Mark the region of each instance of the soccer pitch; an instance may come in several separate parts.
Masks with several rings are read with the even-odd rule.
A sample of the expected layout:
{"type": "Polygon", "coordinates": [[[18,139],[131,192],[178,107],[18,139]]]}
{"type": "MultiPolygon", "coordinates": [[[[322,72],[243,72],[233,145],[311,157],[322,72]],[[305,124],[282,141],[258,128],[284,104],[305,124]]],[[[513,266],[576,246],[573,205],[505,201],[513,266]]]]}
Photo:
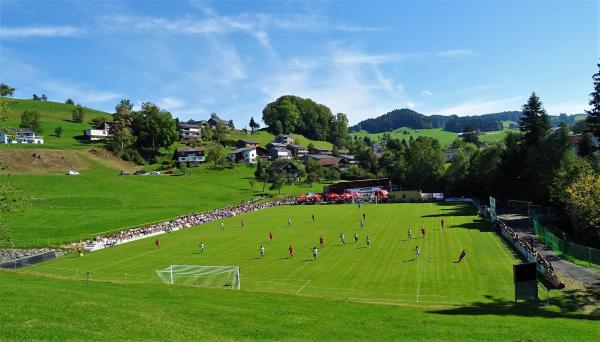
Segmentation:
{"type": "Polygon", "coordinates": [[[224,230],[220,230],[220,221],[181,231],[160,236],[160,250],[154,247],[154,237],[88,254],[80,258],[70,255],[24,269],[20,272],[42,273],[67,278],[85,279],[88,275],[91,280],[126,282],[161,283],[155,271],[174,265],[210,265],[239,266],[241,271],[241,290],[333,298],[341,298],[374,303],[393,303],[463,305],[476,302],[487,302],[491,297],[509,301],[513,298],[512,265],[519,262],[487,224],[477,219],[474,209],[465,204],[408,203],[404,204],[367,204],[360,209],[355,205],[295,206],[276,207],[239,216],[224,220],[224,230]],[[459,252],[464,249],[468,252],[463,263],[457,263],[459,252]],[[313,261],[312,250],[314,246],[319,248],[318,259],[313,261]],[[293,259],[287,254],[290,243],[296,251],[293,259]],[[412,227],[413,240],[407,240],[408,226],[412,227]],[[325,239],[325,248],[319,247],[319,238],[322,234],[325,239]],[[420,229],[423,225],[427,231],[426,238],[421,238],[420,229]],[[260,258],[259,251],[261,244],[265,246],[265,256],[260,258]],[[362,230],[359,224],[363,213],[367,216],[362,230]],[[346,244],[340,243],[339,234],[344,232],[346,244]],[[200,253],[199,242],[205,243],[205,253],[200,253]],[[415,246],[421,249],[420,257],[415,258],[415,246]],[[367,234],[371,240],[371,247],[367,247],[365,241],[367,234]],[[445,220],[445,229],[440,228],[440,219],[445,220]],[[354,243],[354,233],[358,233],[358,243],[354,243]],[[269,242],[269,232],[274,236],[269,242]],[[244,227],[239,223],[244,219],[244,227]],[[312,213],[316,219],[313,224],[312,213]]]}

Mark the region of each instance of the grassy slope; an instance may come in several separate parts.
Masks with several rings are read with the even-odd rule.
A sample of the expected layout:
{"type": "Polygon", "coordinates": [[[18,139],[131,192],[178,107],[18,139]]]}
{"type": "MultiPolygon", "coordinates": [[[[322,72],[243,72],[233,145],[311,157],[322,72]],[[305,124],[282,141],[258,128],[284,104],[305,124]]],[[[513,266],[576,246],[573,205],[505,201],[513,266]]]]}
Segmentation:
{"type": "Polygon", "coordinates": [[[33,277],[0,271],[0,285],[3,295],[3,308],[0,312],[0,340],[249,340],[468,340],[591,341],[600,338],[598,322],[574,316],[519,309],[498,310],[491,308],[483,309],[463,307],[446,309],[442,307],[420,308],[353,303],[346,301],[224,290],[212,290],[184,287],[171,287],[159,285],[92,283],[33,277]]]}
{"type": "MultiPolygon", "coordinates": [[[[275,137],[274,135],[264,130],[254,131],[254,134],[249,135],[241,133],[236,133],[228,134],[228,138],[233,140],[244,139],[248,139],[255,140],[259,141],[261,146],[265,147],[268,143],[273,141],[275,137]]],[[[317,141],[306,138],[304,136],[297,134],[292,134],[295,140],[295,143],[300,145],[307,146],[311,143],[318,147],[323,147],[332,148],[331,143],[323,141],[317,141]]]]}
{"type": "Polygon", "coordinates": [[[82,258],[68,256],[31,267],[24,271],[48,273],[53,275],[80,277],[88,271],[93,279],[117,281],[124,281],[126,272],[128,282],[160,282],[154,271],[173,264],[186,265],[236,265],[241,267],[243,290],[344,298],[397,303],[461,304],[487,300],[487,295],[507,301],[512,298],[512,264],[516,261],[495,234],[473,217],[474,211],[466,205],[389,204],[385,205],[367,205],[362,212],[352,205],[279,207],[244,215],[245,228],[241,229],[238,217],[225,220],[225,231],[219,230],[216,222],[188,230],[161,236],[161,250],[155,250],[152,238],[89,254],[82,258]],[[326,246],[320,252],[318,261],[312,261],[311,248],[316,245],[321,234],[325,236],[326,246]],[[460,264],[454,263],[463,247],[469,253],[466,261],[460,264]],[[418,238],[418,227],[428,227],[429,235],[424,239],[418,238]],[[367,216],[364,230],[359,230],[358,220],[363,211],[367,216]],[[406,229],[412,224],[415,240],[406,241],[406,229]],[[292,243],[297,251],[295,258],[288,259],[287,248],[292,243]],[[266,245],[266,256],[262,259],[257,257],[260,244],[266,245]],[[203,240],[206,245],[206,252],[200,256],[197,245],[203,240]],[[439,219],[445,217],[448,227],[443,231],[439,229],[439,219]],[[414,249],[417,244],[421,249],[421,257],[414,261],[414,249]],[[340,232],[345,232],[347,244],[343,246],[338,239],[340,232]],[[368,233],[374,245],[366,249],[364,240],[368,233]],[[355,244],[352,236],[356,231],[359,235],[359,244],[355,244]],[[271,230],[275,239],[270,243],[267,238],[271,230]],[[316,214],[317,222],[309,220],[312,213],[316,214]],[[292,219],[292,227],[287,226],[287,217],[292,219]]]}
{"type": "MultiPolygon", "coordinates": [[[[85,108],[85,117],[83,123],[76,123],[71,121],[71,113],[74,106],[61,103],[46,101],[38,101],[18,99],[14,99],[9,106],[9,111],[8,120],[4,123],[11,127],[18,127],[20,123],[20,117],[23,112],[27,110],[31,111],[34,110],[40,113],[45,144],[37,147],[52,148],[71,148],[84,147],[97,144],[91,144],[84,140],[74,138],[83,135],[83,131],[92,127],[87,123],[92,119],[99,116],[109,119],[109,114],[101,111],[85,108]],[[54,129],[60,126],[63,130],[63,136],[59,138],[54,135],[54,129]]],[[[21,147],[24,145],[14,145],[10,148],[21,147]]]]}
{"type": "MultiPolygon", "coordinates": [[[[32,197],[29,205],[16,212],[6,215],[6,222],[12,227],[13,239],[26,244],[38,244],[50,242],[57,243],[62,239],[78,240],[91,234],[159,220],[197,211],[216,208],[250,199],[262,191],[262,184],[258,182],[252,190],[248,182],[255,169],[241,165],[233,169],[213,170],[207,164],[191,170],[192,176],[118,176],[118,171],[89,160],[93,167],[82,171],[79,177],[66,177],[63,173],[47,174],[18,174],[7,176],[0,176],[2,182],[8,182],[32,197]]],[[[284,187],[281,193],[297,193],[322,189],[322,185],[314,184],[313,188],[303,187],[284,187]]],[[[266,193],[276,193],[268,190],[267,184],[266,193]]]]}
{"type": "MultiPolygon", "coordinates": [[[[416,130],[408,128],[400,128],[391,132],[392,138],[399,139],[404,139],[408,140],[411,135],[414,138],[421,136],[425,136],[438,139],[443,146],[449,145],[458,137],[456,133],[445,131],[441,129],[426,129],[416,130]],[[405,129],[409,134],[404,134],[405,129]]],[[[479,137],[482,142],[496,142],[502,140],[510,130],[506,129],[502,131],[492,132],[483,132],[479,137]]],[[[351,136],[363,137],[368,136],[376,141],[382,138],[384,133],[368,133],[365,131],[355,133],[351,133],[351,136]]]]}

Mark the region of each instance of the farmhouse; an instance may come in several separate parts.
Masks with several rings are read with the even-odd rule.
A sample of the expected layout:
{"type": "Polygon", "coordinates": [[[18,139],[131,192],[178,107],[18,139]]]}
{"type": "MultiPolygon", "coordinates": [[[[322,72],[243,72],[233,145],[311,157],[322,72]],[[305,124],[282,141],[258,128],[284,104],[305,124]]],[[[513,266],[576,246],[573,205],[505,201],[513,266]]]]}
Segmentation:
{"type": "Polygon", "coordinates": [[[257,140],[241,139],[236,142],[236,147],[239,148],[249,148],[253,149],[258,147],[260,144],[257,140]]]}
{"type": "Polygon", "coordinates": [[[230,153],[228,157],[231,160],[235,162],[254,163],[256,162],[257,155],[257,151],[256,148],[238,148],[230,153]]]}
{"type": "Polygon", "coordinates": [[[86,138],[93,141],[110,139],[112,136],[110,133],[110,127],[111,123],[104,122],[99,125],[91,129],[86,130],[85,129],[84,134],[86,138]]]}
{"type": "Polygon", "coordinates": [[[43,136],[39,136],[34,132],[30,129],[26,128],[21,128],[14,133],[16,134],[10,134],[6,132],[0,132],[0,143],[7,144],[44,144],[43,136]]]}
{"type": "Polygon", "coordinates": [[[196,166],[200,163],[205,162],[205,151],[204,147],[182,147],[177,149],[175,153],[175,158],[178,163],[183,163],[189,166],[196,166]]]}
{"type": "Polygon", "coordinates": [[[320,147],[309,147],[308,150],[309,153],[314,155],[325,154],[331,154],[331,152],[329,149],[320,147]]]}
{"type": "Polygon", "coordinates": [[[201,140],[201,132],[202,128],[208,125],[206,121],[200,121],[188,120],[187,122],[183,122],[178,124],[178,129],[179,133],[180,141],[185,142],[195,142],[201,140]]]}
{"type": "Polygon", "coordinates": [[[327,168],[337,168],[341,166],[341,164],[345,164],[345,163],[342,159],[337,157],[330,156],[327,158],[321,158],[317,159],[317,160],[322,167],[327,168]]]}
{"type": "Polygon", "coordinates": [[[278,134],[275,139],[275,142],[285,145],[293,144],[294,143],[294,139],[291,135],[279,134],[278,134]]]}
{"type": "Polygon", "coordinates": [[[304,156],[308,153],[308,149],[305,147],[300,145],[288,144],[286,147],[291,153],[294,156],[299,158],[304,156]]]}
{"type": "Polygon", "coordinates": [[[267,168],[267,172],[271,175],[278,173],[282,175],[286,178],[293,179],[297,179],[299,171],[298,167],[288,160],[276,160],[267,168]]]}
{"type": "Polygon", "coordinates": [[[292,158],[291,153],[289,150],[284,147],[274,147],[270,149],[269,150],[269,151],[271,155],[271,159],[273,160],[286,159],[290,159],[292,158]]]}

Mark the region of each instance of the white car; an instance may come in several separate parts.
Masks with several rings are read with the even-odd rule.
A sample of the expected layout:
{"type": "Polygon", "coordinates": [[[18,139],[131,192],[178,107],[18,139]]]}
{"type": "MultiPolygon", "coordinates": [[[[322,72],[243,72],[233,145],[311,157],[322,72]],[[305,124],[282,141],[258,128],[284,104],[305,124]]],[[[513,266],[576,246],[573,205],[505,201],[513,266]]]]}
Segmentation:
{"type": "Polygon", "coordinates": [[[149,173],[152,175],[160,175],[161,174],[160,171],[153,171],[149,173]]]}
{"type": "Polygon", "coordinates": [[[69,170],[66,174],[66,175],[71,176],[77,176],[81,174],[77,171],[69,170]]]}

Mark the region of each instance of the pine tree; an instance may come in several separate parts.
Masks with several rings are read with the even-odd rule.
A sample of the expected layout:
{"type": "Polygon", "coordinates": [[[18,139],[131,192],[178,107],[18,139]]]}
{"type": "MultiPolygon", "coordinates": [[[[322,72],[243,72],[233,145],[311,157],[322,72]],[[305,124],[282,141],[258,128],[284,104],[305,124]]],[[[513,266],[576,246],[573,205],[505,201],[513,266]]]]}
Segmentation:
{"type": "Polygon", "coordinates": [[[590,94],[591,98],[589,104],[593,107],[585,112],[589,115],[586,120],[588,126],[595,137],[600,138],[600,62],[598,65],[599,71],[593,75],[594,87],[594,91],[590,94]]]}
{"type": "Polygon", "coordinates": [[[252,116],[249,123],[250,129],[251,127],[251,132],[253,133],[256,128],[257,130],[260,126],[254,119],[252,116]]]}
{"type": "Polygon", "coordinates": [[[519,127],[521,132],[523,132],[523,138],[526,146],[539,146],[540,142],[547,134],[550,128],[550,120],[538,96],[533,92],[526,104],[522,106],[523,115],[519,121],[519,127]]]}

